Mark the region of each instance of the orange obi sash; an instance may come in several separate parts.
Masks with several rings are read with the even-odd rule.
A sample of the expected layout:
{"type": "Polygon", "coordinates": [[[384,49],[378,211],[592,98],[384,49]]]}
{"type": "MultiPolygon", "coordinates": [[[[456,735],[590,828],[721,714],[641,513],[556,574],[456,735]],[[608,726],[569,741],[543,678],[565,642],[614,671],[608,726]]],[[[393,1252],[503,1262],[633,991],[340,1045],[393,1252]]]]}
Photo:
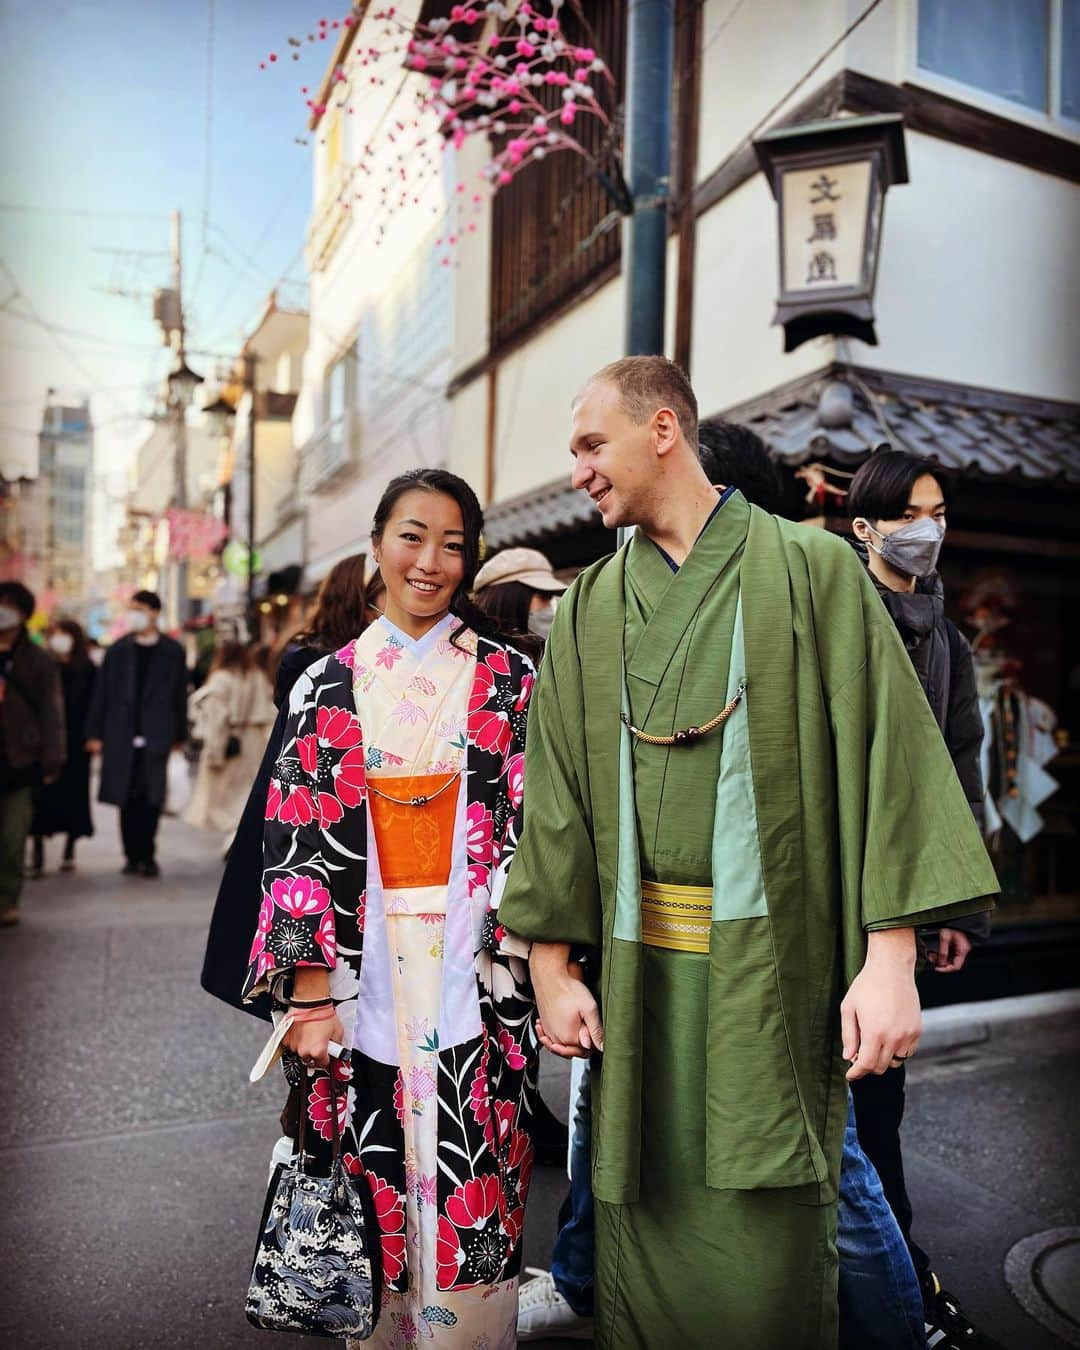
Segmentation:
{"type": "Polygon", "coordinates": [[[408,889],[448,884],[452,857],[454,828],[460,787],[447,786],[460,775],[443,773],[431,775],[368,777],[368,803],[378,855],[382,884],[385,889],[408,889]],[[425,805],[413,806],[412,800],[426,798],[425,805]]]}

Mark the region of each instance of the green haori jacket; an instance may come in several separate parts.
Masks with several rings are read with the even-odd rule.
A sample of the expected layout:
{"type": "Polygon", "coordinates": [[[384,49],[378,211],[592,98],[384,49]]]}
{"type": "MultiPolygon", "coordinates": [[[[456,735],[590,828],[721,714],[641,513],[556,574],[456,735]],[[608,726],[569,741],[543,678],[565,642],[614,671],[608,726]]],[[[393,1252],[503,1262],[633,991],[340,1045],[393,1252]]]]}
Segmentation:
{"type": "MultiPolygon", "coordinates": [[[[500,922],[525,939],[590,945],[601,952],[599,988],[606,1047],[594,1079],[593,1189],[598,1200],[620,1205],[637,1199],[641,1164],[641,1103],[650,1068],[641,1062],[643,965],[639,914],[641,866],[658,881],[694,881],[656,864],[657,853],[632,847],[649,825],[638,813],[650,800],[647,782],[633,783],[636,759],[618,714],[627,698],[634,723],[658,736],[707,720],[742,676],[746,697],[723,729],[715,796],[708,803],[714,896],[709,958],[705,1079],[706,1158],[687,1160],[688,1174],[717,1189],[804,1187],[823,1200],[835,1196],[847,1095],[840,1049],[839,1002],[865,959],[867,930],[929,923],[987,908],[997,882],[937,725],[891,619],[853,552],[837,537],[770,516],[735,494],[709,523],[675,577],[642,535],[581,575],[559,606],[529,719],[524,832],[500,905],[500,922]],[[628,557],[635,586],[650,591],[648,607],[628,614],[628,557]]],[[[669,755],[700,755],[704,742],[669,755]]],[[[679,1052],[678,1028],[672,1028],[671,1053],[679,1052]]]]}

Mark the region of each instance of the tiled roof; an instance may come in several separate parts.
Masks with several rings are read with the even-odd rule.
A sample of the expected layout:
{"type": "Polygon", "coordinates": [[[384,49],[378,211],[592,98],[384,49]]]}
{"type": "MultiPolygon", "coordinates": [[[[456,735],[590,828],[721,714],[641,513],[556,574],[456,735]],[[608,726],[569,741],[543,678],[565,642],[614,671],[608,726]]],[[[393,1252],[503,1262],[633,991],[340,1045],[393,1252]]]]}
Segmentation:
{"type": "MultiPolygon", "coordinates": [[[[726,411],[723,416],[756,429],[775,458],[792,467],[816,459],[831,459],[843,464],[857,463],[883,442],[926,457],[944,468],[985,478],[1080,484],[1080,407],[856,368],[831,368],[726,411]]],[[[596,510],[583,492],[572,489],[564,478],[487,509],[485,535],[489,548],[541,544],[547,539],[597,523],[596,510]]]]}
{"type": "Polygon", "coordinates": [[[570,531],[600,522],[596,508],[585,493],[570,486],[566,475],[542,487],[495,505],[485,511],[485,542],[491,550],[517,545],[531,545],[570,531]]]}
{"type": "Polygon", "coordinates": [[[725,415],[756,430],[776,458],[792,466],[823,457],[854,464],[883,442],[929,458],[944,468],[987,478],[1009,477],[1021,480],[1061,480],[1080,484],[1080,407],[915,380],[864,370],[833,370],[801,381],[730,410],[725,415]]]}

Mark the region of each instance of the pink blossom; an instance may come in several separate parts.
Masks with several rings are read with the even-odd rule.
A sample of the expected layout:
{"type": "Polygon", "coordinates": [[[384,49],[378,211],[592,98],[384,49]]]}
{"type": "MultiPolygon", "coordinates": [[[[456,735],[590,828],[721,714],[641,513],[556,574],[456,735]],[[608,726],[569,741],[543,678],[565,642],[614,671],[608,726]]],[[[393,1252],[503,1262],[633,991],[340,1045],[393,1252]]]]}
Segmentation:
{"type": "Polygon", "coordinates": [[[317,757],[318,739],[314,734],[310,734],[296,739],[296,747],[303,772],[313,776],[317,771],[317,757]]]}
{"type": "Polygon", "coordinates": [[[498,1033],[498,1043],[509,1068],[516,1071],[524,1068],[526,1061],[520,1045],[506,1028],[501,1028],[498,1033]]]}
{"type": "Polygon", "coordinates": [[[512,807],[516,810],[520,807],[523,796],[524,782],[524,753],[518,753],[508,760],[505,771],[506,775],[506,791],[512,807]]]}
{"type": "Polygon", "coordinates": [[[467,832],[466,841],[467,853],[470,861],[488,864],[492,861],[493,847],[493,815],[481,802],[471,802],[467,810],[467,832]]]}
{"type": "Polygon", "coordinates": [[[300,875],[290,878],[276,878],[271,884],[270,891],[275,905],[291,917],[296,918],[320,914],[330,906],[330,894],[324,885],[316,878],[300,875]]]}
{"type": "Polygon", "coordinates": [[[327,964],[332,968],[336,965],[336,941],[334,913],[332,909],[327,909],[323,914],[318,928],[315,935],[315,940],[318,945],[327,964]]]}

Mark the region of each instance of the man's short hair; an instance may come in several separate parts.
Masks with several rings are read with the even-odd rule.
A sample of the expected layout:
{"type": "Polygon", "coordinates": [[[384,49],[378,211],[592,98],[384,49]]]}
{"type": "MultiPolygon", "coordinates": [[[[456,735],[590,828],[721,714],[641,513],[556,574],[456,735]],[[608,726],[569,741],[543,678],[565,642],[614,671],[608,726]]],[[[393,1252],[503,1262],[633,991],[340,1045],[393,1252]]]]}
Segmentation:
{"type": "Polygon", "coordinates": [[[162,602],[160,596],[155,592],[148,590],[140,590],[131,595],[131,602],[143,605],[159,613],[162,608],[162,602]]]}
{"type": "Polygon", "coordinates": [[[0,603],[8,603],[21,613],[25,619],[29,619],[34,612],[36,607],[35,595],[24,585],[17,581],[9,580],[0,582],[0,603]]]}
{"type": "Polygon", "coordinates": [[[699,457],[712,485],[735,486],[749,502],[771,513],[775,513],[780,509],[782,490],[778,472],[763,440],[750,427],[728,422],[718,416],[700,422],[698,437],[699,457]]]}
{"type": "Polygon", "coordinates": [[[696,398],[687,375],[676,363],[663,356],[649,355],[626,357],[611,363],[595,373],[587,384],[610,383],[619,390],[621,410],[636,424],[641,425],[648,421],[659,408],[667,407],[676,413],[683,434],[691,446],[696,446],[698,437],[698,407],[696,398]]]}
{"type": "Polygon", "coordinates": [[[922,457],[908,452],[894,450],[884,443],[858,469],[849,486],[846,501],[849,518],[863,518],[869,521],[892,520],[899,518],[907,508],[914,483],[921,476],[930,475],[939,483],[947,506],[949,502],[949,482],[938,466],[922,457]]]}

